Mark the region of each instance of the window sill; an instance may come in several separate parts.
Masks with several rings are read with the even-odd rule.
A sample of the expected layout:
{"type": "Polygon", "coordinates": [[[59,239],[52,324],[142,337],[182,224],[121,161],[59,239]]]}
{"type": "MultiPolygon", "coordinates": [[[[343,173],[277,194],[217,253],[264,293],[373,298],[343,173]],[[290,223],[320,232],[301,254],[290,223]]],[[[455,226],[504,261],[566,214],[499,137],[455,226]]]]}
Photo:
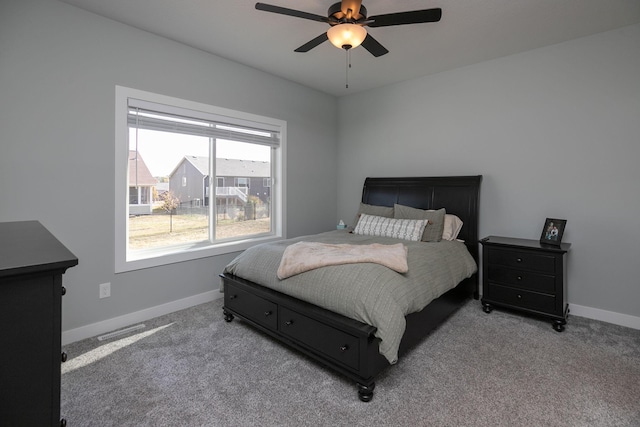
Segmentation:
{"type": "Polygon", "coordinates": [[[136,251],[127,255],[127,259],[116,259],[115,273],[121,273],[154,267],[169,264],[243,251],[258,244],[282,240],[281,236],[268,235],[263,237],[249,239],[240,241],[220,242],[215,244],[201,245],[187,245],[180,247],[165,248],[153,250],[140,251],[136,251]]]}

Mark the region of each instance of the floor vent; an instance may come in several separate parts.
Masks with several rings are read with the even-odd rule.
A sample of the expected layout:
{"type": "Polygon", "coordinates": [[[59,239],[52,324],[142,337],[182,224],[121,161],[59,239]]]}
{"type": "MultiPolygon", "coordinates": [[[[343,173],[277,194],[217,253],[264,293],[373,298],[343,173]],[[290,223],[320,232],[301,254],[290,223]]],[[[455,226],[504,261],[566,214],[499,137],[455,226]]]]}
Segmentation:
{"type": "Polygon", "coordinates": [[[137,325],[126,328],[109,333],[102,335],[97,337],[98,340],[101,341],[107,340],[127,333],[145,328],[145,324],[141,324],[137,325]]]}

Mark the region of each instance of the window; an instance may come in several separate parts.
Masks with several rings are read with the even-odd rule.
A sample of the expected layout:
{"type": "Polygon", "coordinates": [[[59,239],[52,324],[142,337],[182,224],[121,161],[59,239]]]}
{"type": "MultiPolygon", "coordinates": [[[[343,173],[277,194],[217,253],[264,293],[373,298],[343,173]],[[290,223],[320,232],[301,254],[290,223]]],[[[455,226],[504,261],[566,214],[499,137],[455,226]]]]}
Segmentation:
{"type": "Polygon", "coordinates": [[[125,271],[242,250],[256,243],[283,237],[284,178],[283,156],[286,122],[122,87],[116,87],[116,272],[125,271]],[[264,191],[264,182],[270,182],[269,191],[264,191]]]}
{"type": "Polygon", "coordinates": [[[142,186],[136,187],[130,187],[130,195],[133,190],[133,196],[130,201],[130,204],[147,204],[147,205],[151,203],[150,194],[150,187],[142,186]]]}

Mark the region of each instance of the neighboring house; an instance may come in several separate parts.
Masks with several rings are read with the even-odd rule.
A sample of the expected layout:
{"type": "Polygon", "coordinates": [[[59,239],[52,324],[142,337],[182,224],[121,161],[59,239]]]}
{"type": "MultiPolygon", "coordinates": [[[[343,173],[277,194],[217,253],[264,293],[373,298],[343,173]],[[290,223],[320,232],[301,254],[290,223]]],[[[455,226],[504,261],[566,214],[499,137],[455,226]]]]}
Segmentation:
{"type": "MultiPolygon", "coordinates": [[[[270,163],[266,162],[232,159],[220,159],[216,160],[216,200],[219,205],[234,206],[243,206],[247,201],[249,196],[255,196],[265,203],[269,202],[270,192],[270,163]]],[[[185,156],[169,175],[169,189],[180,200],[181,206],[188,206],[192,207],[209,205],[209,191],[210,181],[208,173],[209,167],[209,157],[185,156]]]]}
{"type": "Polygon", "coordinates": [[[161,200],[165,196],[163,195],[169,191],[169,183],[168,181],[166,182],[158,182],[156,185],[156,198],[157,200],[161,200]]]}
{"type": "Polygon", "coordinates": [[[185,156],[169,175],[169,189],[180,202],[181,206],[195,207],[208,205],[209,189],[210,183],[208,173],[209,168],[208,164],[209,160],[208,157],[190,156],[185,156]]]}
{"type": "Polygon", "coordinates": [[[130,149],[129,154],[129,215],[147,215],[152,213],[153,203],[153,189],[157,184],[157,179],[153,177],[139,152],[130,149]]]}
{"type": "Polygon", "coordinates": [[[232,159],[216,159],[216,197],[219,204],[227,203],[235,201],[242,201],[242,205],[247,202],[247,196],[254,196],[260,199],[264,203],[269,203],[271,194],[270,184],[271,166],[269,162],[232,159]]]}

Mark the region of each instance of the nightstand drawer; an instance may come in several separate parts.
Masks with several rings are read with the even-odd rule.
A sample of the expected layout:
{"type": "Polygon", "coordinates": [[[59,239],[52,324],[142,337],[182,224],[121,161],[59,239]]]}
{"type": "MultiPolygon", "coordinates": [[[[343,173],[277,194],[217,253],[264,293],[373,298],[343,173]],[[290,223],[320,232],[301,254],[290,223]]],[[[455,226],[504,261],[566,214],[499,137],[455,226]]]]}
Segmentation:
{"type": "Polygon", "coordinates": [[[556,280],[555,276],[536,273],[524,270],[508,268],[504,266],[489,264],[488,278],[490,282],[496,282],[504,285],[551,294],[556,294],[555,286],[556,280]]]}
{"type": "Polygon", "coordinates": [[[358,338],[344,332],[335,329],[308,317],[284,307],[280,307],[279,318],[279,331],[283,334],[289,336],[302,343],[320,351],[334,359],[341,362],[350,367],[358,369],[359,365],[359,342],[358,338]]]}
{"type": "Polygon", "coordinates": [[[491,264],[500,265],[522,269],[534,270],[546,273],[555,274],[555,256],[525,251],[521,251],[510,249],[488,248],[488,255],[491,264]]]}
{"type": "Polygon", "coordinates": [[[554,296],[507,287],[491,284],[489,284],[487,298],[498,303],[506,304],[521,308],[525,308],[546,313],[554,313],[556,299],[554,296]]]}
{"type": "Polygon", "coordinates": [[[225,306],[232,310],[236,311],[241,315],[263,326],[273,330],[277,329],[277,304],[244,291],[228,283],[225,284],[224,297],[225,306]]]}

